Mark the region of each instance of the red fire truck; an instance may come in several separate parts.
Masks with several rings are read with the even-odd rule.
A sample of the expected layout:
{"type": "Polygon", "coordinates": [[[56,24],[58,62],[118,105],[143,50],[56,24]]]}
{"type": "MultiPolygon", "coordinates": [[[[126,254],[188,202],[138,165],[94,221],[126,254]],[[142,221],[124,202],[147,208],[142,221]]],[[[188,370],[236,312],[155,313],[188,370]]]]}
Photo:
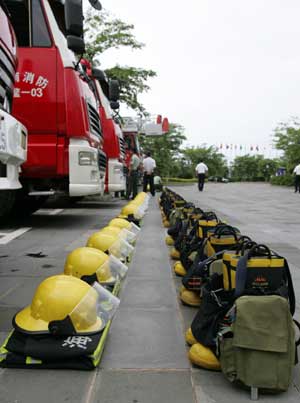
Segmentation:
{"type": "Polygon", "coordinates": [[[126,178],[124,173],[125,163],[125,144],[122,131],[117,119],[114,118],[113,114],[113,110],[119,108],[119,104],[118,100],[119,96],[119,88],[117,80],[108,80],[103,71],[97,69],[93,69],[93,76],[95,80],[97,91],[100,101],[100,117],[103,130],[104,144],[103,148],[108,160],[105,181],[105,193],[115,193],[124,192],[126,189],[126,178]]]}
{"type": "Polygon", "coordinates": [[[17,54],[17,45],[15,35],[9,19],[9,14],[4,2],[0,0],[0,217],[5,216],[14,200],[17,189],[22,188],[19,179],[19,173],[20,165],[26,160],[27,148],[27,132],[24,126],[11,115],[13,95],[14,79],[18,61],[17,54]]]}
{"type": "MultiPolygon", "coordinates": [[[[73,197],[77,197],[103,193],[106,164],[106,157],[103,151],[103,139],[96,97],[89,85],[89,79],[75,55],[80,55],[84,53],[82,0],[4,0],[11,16],[11,21],[16,34],[19,46],[19,65],[15,80],[13,115],[28,128],[28,161],[23,165],[20,180],[24,188],[18,193],[14,206],[15,211],[31,212],[38,208],[49,195],[60,193],[73,197]]],[[[90,1],[99,9],[97,0],[90,1]]]]}

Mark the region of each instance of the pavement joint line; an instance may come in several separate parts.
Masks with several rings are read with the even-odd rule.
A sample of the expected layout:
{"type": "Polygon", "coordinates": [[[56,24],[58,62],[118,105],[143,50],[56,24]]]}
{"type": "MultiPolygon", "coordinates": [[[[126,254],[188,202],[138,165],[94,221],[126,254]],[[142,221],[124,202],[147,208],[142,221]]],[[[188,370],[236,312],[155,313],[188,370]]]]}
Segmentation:
{"type": "Polygon", "coordinates": [[[86,394],[84,396],[81,401],[83,403],[90,403],[94,400],[96,388],[96,381],[98,373],[100,372],[98,366],[98,369],[97,367],[93,373],[92,373],[90,382],[88,382],[86,394]]]}
{"type": "Polygon", "coordinates": [[[18,288],[18,287],[22,284],[18,283],[17,284],[9,289],[3,294],[0,295],[0,301],[7,296],[12,292],[18,288]]]}
{"type": "Polygon", "coordinates": [[[190,371],[190,378],[192,387],[192,391],[193,399],[195,403],[200,403],[202,402],[198,399],[197,386],[194,381],[193,376],[192,377],[194,370],[193,372],[193,368],[191,368],[190,371]]]}
{"type": "Polygon", "coordinates": [[[0,239],[0,245],[5,245],[12,241],[13,240],[19,237],[25,233],[32,229],[32,227],[23,227],[25,228],[20,228],[15,231],[7,233],[0,239]]]}
{"type": "MultiPolygon", "coordinates": [[[[175,292],[177,296],[176,303],[176,310],[178,314],[182,329],[183,329],[183,337],[185,337],[185,330],[186,332],[183,314],[180,305],[179,301],[179,297],[177,291],[175,280],[178,277],[174,275],[175,273],[173,269],[172,261],[173,260],[169,259],[169,266],[171,270],[172,274],[172,284],[174,289],[175,287],[175,292]]],[[[191,360],[188,360],[189,364],[189,368],[188,370],[190,375],[190,379],[192,388],[193,399],[195,403],[200,403],[197,398],[196,387],[194,383],[192,375],[193,373],[193,367],[190,361],[191,360]]],[[[185,348],[187,348],[187,344],[185,341],[185,348]]]]}

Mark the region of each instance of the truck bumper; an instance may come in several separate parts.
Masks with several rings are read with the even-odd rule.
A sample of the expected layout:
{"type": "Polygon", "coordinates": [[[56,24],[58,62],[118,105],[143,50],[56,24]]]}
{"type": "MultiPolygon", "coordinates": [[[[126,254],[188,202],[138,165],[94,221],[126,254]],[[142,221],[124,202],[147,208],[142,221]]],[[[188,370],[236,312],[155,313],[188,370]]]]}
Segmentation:
{"type": "Polygon", "coordinates": [[[123,172],[123,164],[121,163],[116,159],[109,159],[108,162],[108,192],[111,193],[122,191],[126,191],[126,180],[125,176],[123,172]]]}
{"type": "Polygon", "coordinates": [[[94,195],[104,193],[104,174],[99,170],[98,161],[98,149],[91,147],[87,141],[80,139],[70,139],[69,150],[69,195],[72,197],[94,195]]]}
{"type": "Polygon", "coordinates": [[[17,189],[22,187],[19,181],[19,175],[20,165],[26,161],[27,155],[27,130],[22,124],[9,114],[0,109],[0,160],[1,164],[0,185],[0,190],[9,189],[17,189]]]}

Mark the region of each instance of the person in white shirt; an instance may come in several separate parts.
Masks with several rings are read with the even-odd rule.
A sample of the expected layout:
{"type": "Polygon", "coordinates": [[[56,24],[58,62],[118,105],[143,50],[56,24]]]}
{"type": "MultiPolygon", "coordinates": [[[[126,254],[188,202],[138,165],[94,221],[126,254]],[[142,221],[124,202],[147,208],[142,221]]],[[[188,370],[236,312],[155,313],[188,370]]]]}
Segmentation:
{"type": "Polygon", "coordinates": [[[197,165],[195,169],[198,176],[198,185],[199,191],[203,191],[205,178],[207,171],[208,173],[208,168],[205,163],[201,160],[198,165],[197,165]]]}
{"type": "Polygon", "coordinates": [[[294,180],[295,188],[295,193],[299,192],[300,194],[300,164],[299,164],[294,168],[293,172],[295,175],[295,182],[294,180]]]}
{"type": "Polygon", "coordinates": [[[147,193],[147,189],[148,183],[150,186],[150,191],[153,197],[154,195],[155,197],[154,180],[153,182],[154,176],[154,169],[156,168],[156,164],[155,160],[151,157],[151,153],[147,151],[146,156],[146,157],[143,161],[143,168],[144,172],[143,183],[143,191],[147,193]]]}

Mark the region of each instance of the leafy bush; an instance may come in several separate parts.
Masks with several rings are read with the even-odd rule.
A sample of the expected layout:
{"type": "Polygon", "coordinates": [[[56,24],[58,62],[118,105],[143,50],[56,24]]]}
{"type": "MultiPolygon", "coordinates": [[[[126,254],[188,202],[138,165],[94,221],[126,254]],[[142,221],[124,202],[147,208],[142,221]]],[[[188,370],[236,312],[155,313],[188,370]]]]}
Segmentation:
{"type": "Polygon", "coordinates": [[[166,178],[162,178],[163,184],[170,183],[170,182],[185,183],[196,183],[197,181],[197,179],[195,178],[166,178]]]}
{"type": "Polygon", "coordinates": [[[294,177],[291,175],[283,175],[281,176],[272,176],[270,180],[270,183],[273,185],[292,186],[294,183],[294,177]]]}

